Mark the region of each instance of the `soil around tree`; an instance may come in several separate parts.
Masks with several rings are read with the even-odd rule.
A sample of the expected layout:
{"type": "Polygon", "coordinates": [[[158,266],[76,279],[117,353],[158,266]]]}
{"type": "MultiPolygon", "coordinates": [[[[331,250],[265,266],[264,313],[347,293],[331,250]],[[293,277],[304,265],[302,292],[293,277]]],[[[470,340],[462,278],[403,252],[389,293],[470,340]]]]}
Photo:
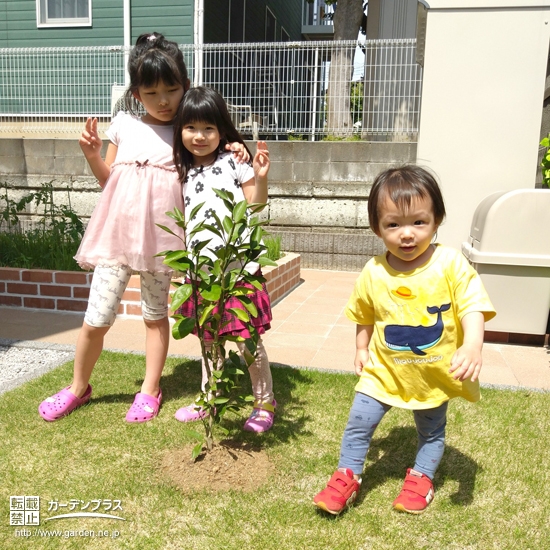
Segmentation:
{"type": "Polygon", "coordinates": [[[191,457],[193,445],[178,449],[169,450],[163,455],[161,463],[162,475],[182,491],[187,493],[199,490],[204,490],[214,493],[227,491],[232,489],[247,492],[251,492],[263,485],[274,470],[274,466],[270,461],[265,451],[246,442],[222,441],[214,446],[212,450],[207,453],[204,449],[194,462],[191,457]]]}

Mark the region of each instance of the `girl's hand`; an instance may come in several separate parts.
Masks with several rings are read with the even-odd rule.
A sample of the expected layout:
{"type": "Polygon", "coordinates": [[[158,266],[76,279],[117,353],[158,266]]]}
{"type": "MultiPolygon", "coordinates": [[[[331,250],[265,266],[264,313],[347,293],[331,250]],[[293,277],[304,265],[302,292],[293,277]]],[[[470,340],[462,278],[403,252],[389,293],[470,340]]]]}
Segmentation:
{"type": "Polygon", "coordinates": [[[358,348],[356,350],[356,354],[354,362],[355,370],[356,375],[360,376],[362,371],[364,367],[367,363],[369,358],[369,353],[368,349],[358,348]]]}
{"type": "Polygon", "coordinates": [[[79,144],[86,158],[89,159],[100,156],[103,143],[99,136],[97,128],[97,118],[92,119],[88,118],[84,129],[79,140],[79,144]]]}
{"type": "Polygon", "coordinates": [[[240,164],[249,162],[250,158],[249,154],[244,144],[237,142],[226,144],[225,149],[233,152],[233,156],[237,161],[240,164]]]}
{"type": "Polygon", "coordinates": [[[470,378],[473,383],[477,380],[482,366],[482,351],[484,332],[484,315],[480,312],[474,311],[466,314],[462,319],[461,323],[464,333],[464,338],[463,345],[457,349],[452,358],[449,373],[454,373],[453,378],[456,380],[463,381],[470,378]]]}
{"type": "Polygon", "coordinates": [[[449,370],[450,373],[454,373],[453,378],[456,380],[463,381],[470,378],[473,383],[478,379],[482,364],[482,357],[481,348],[477,345],[464,343],[464,345],[457,349],[451,360],[451,366],[449,370]]]}
{"type": "Polygon", "coordinates": [[[269,171],[270,165],[269,152],[265,141],[259,141],[257,145],[257,150],[253,162],[254,173],[256,177],[262,178],[266,178],[269,171]]]}

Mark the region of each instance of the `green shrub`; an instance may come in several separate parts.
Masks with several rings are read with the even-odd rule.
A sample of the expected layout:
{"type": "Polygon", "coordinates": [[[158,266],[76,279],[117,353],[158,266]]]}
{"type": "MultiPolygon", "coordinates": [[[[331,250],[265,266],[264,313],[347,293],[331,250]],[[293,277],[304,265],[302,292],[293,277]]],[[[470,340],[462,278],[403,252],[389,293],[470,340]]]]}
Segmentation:
{"type": "Polygon", "coordinates": [[[3,183],[3,193],[0,199],[0,266],[17,268],[63,270],[81,270],[74,258],[84,232],[84,224],[71,207],[69,190],[67,187],[68,205],[55,205],[53,194],[53,186],[51,182],[43,185],[39,191],[32,192],[17,201],[8,197],[8,185],[3,183]],[[35,227],[24,232],[21,228],[21,216],[31,204],[35,204],[35,210],[38,220],[35,227]]]}
{"type": "Polygon", "coordinates": [[[264,237],[264,244],[267,249],[266,253],[268,258],[273,261],[279,260],[283,255],[281,251],[281,241],[282,239],[280,235],[273,236],[268,236],[264,237]]]}

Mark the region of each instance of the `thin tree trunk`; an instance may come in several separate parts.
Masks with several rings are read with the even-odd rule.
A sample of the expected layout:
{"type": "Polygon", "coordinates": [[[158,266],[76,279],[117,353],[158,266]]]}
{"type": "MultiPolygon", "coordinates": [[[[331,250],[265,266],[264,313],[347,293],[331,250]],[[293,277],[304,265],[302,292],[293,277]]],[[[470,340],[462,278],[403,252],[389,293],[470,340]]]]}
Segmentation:
{"type": "MultiPolygon", "coordinates": [[[[353,70],[353,60],[355,52],[353,48],[349,49],[335,48],[332,54],[329,76],[329,82],[327,96],[328,111],[327,116],[328,132],[339,137],[344,137],[351,134],[353,129],[353,123],[350,111],[350,89],[353,70]]],[[[363,14],[363,0],[338,0],[333,17],[334,31],[334,40],[357,40],[363,14]]]]}

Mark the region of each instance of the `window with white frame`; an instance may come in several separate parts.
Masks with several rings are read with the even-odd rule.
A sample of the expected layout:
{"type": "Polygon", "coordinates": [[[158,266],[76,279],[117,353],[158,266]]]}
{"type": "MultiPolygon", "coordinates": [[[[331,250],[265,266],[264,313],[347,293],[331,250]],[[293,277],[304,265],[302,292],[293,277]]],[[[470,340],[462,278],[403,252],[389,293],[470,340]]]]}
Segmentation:
{"type": "Polygon", "coordinates": [[[270,9],[266,7],[266,15],[265,34],[265,38],[266,42],[276,42],[276,17],[270,9]]]}
{"type": "Polygon", "coordinates": [[[37,23],[38,27],[63,27],[86,26],[91,26],[92,22],[92,0],[37,0],[37,23]]]}
{"type": "Polygon", "coordinates": [[[281,27],[281,41],[284,42],[290,41],[290,36],[286,30],[285,31],[284,27],[281,27]]]}

